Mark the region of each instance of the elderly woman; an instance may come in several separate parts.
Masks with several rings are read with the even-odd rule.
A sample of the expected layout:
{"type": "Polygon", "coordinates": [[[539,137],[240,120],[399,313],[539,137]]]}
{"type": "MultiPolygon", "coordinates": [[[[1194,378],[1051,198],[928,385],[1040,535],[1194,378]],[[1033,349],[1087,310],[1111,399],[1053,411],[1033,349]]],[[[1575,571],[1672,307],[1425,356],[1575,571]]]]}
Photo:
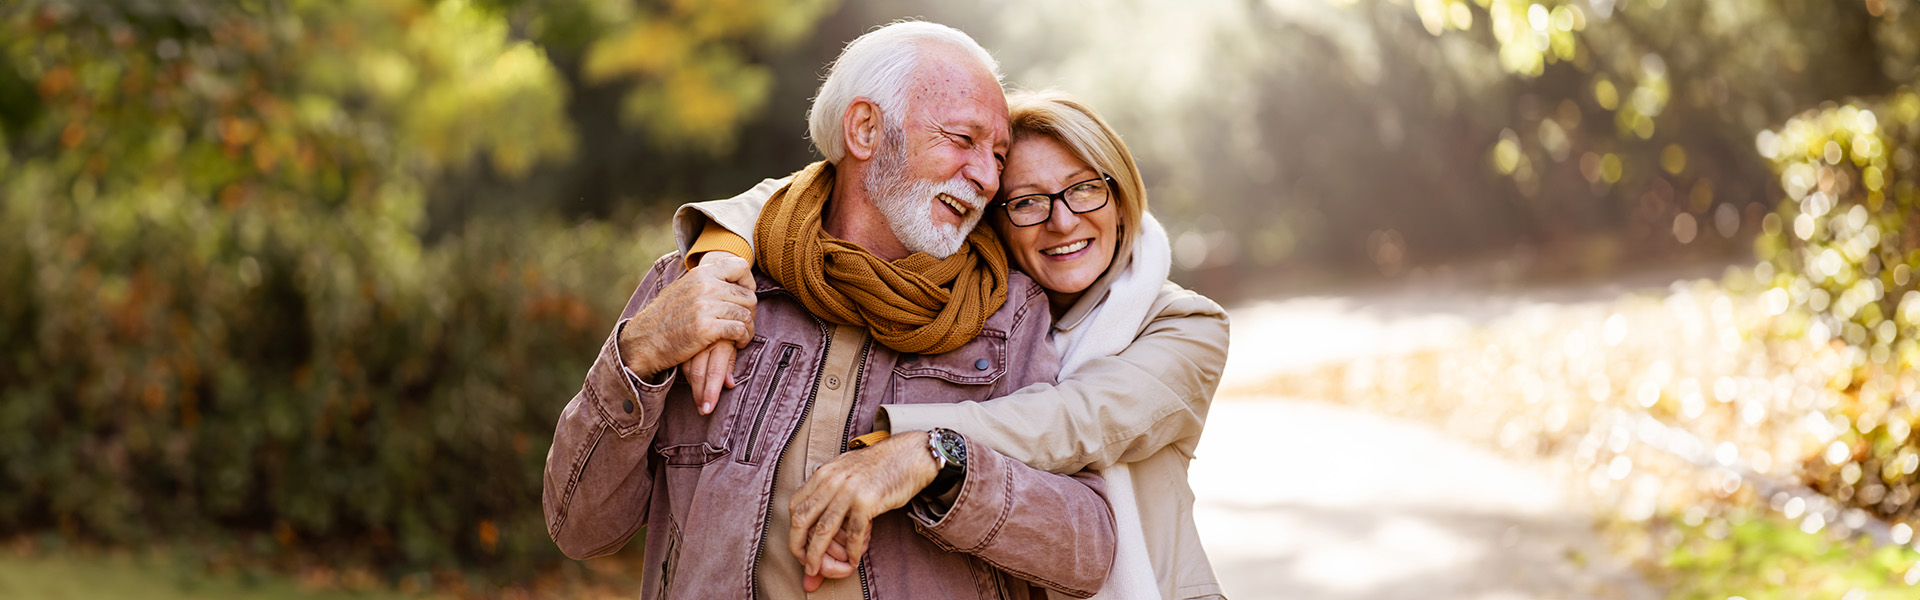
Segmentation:
{"type": "MultiPolygon", "coordinates": [[[[1059,92],[1018,92],[1008,96],[1013,141],[1002,175],[1000,196],[988,217],[1017,267],[1047,290],[1053,310],[1053,335],[1062,360],[1058,385],[1035,385],[984,403],[884,405],[876,425],[898,432],[946,427],[1036,468],[1062,473],[1096,470],[1104,477],[1120,535],[1116,563],[1098,598],[1222,598],[1222,594],[1195,530],[1187,471],[1226,357],[1228,325],[1224,311],[1212,301],[1167,281],[1170,251],[1165,232],[1146,210],[1145,189],[1133,158],[1117,133],[1091,108],[1059,92]]],[[[676,237],[690,263],[713,250],[752,257],[747,243],[762,203],[787,180],[770,180],[733,199],[682,206],[675,218],[676,237]]],[[[694,390],[718,390],[728,357],[701,354],[684,366],[694,390]]],[[[844,576],[852,571],[845,565],[822,570],[828,576],[844,576]]]]}

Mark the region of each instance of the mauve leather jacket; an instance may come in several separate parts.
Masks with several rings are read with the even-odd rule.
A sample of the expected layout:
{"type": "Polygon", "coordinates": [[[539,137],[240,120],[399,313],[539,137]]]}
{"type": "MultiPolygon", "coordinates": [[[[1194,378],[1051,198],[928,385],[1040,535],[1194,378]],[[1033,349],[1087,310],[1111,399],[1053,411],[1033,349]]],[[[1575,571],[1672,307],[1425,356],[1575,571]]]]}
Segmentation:
{"type": "MultiPolygon", "coordinates": [[[[758,271],[755,336],[736,361],[736,388],[725,390],[712,415],[697,415],[688,389],[671,370],[658,385],[634,377],[622,366],[617,343],[620,329],[668,283],[686,272],[678,253],[657,260],[629,302],[576,395],[563,410],[546,463],[543,502],[549,533],[567,556],[584,558],[614,553],[642,526],[647,526],[643,598],[750,598],[757,592],[753,580],[773,496],[774,471],[810,405],[829,336],[829,325],[807,313],[795,297],[758,271]]],[[[1114,521],[1097,475],[1065,476],[1039,471],[969,440],[967,474],[954,505],[939,519],[917,504],[877,517],[859,575],[866,598],[1025,598],[1027,581],[1077,597],[1090,596],[1106,578],[1115,549],[1114,521]]],[[[930,356],[905,356],[870,340],[864,347],[847,439],[869,432],[881,404],[977,402],[1005,395],[1034,382],[1053,383],[1058,361],[1048,335],[1050,320],[1044,291],[1022,274],[1011,274],[1007,303],[988,320],[981,335],[956,351],[930,356]]]]}

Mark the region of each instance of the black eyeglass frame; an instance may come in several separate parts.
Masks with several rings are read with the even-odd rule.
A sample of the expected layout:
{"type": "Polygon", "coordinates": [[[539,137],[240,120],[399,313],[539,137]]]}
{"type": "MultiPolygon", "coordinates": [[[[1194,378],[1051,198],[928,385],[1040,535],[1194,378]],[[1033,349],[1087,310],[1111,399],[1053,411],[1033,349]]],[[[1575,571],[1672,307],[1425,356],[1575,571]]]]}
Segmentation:
{"type": "Polygon", "coordinates": [[[1073,214],[1084,214],[1103,208],[1112,202],[1116,180],[1108,174],[1103,173],[1098,177],[1079,181],[1069,184],[1058,192],[1026,194],[994,203],[1014,227],[1027,227],[1039,225],[1051,220],[1055,205],[1062,204],[1073,214]],[[1048,211],[1045,217],[1032,223],[1022,224],[1015,222],[1008,207],[1011,201],[1043,196],[1048,199],[1048,211]],[[1084,210],[1074,209],[1071,203],[1066,201],[1066,193],[1079,186],[1094,181],[1103,181],[1107,188],[1104,201],[1098,205],[1084,210]]]}

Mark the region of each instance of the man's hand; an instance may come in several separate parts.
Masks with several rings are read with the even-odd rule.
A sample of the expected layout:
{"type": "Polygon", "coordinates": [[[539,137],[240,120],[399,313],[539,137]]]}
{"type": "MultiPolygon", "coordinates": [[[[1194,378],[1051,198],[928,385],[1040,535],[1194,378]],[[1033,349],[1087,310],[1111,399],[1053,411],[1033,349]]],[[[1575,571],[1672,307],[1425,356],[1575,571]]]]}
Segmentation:
{"type": "Polygon", "coordinates": [[[716,343],[729,343],[742,348],[751,341],[753,329],[752,314],[757,301],[751,289],[752,277],[746,260],[729,255],[712,260],[706,260],[674,282],[670,283],[622,329],[618,342],[627,367],[639,376],[650,377],[685,362],[696,353],[716,343]]]}
{"type": "MultiPolygon", "coordinates": [[[[719,341],[696,353],[680,367],[682,374],[687,377],[699,414],[710,414],[714,407],[723,388],[730,389],[736,385],[731,376],[737,352],[736,347],[724,341],[719,341]]],[[[700,256],[699,266],[745,260],[730,253],[722,251],[707,251],[700,256]]],[[[753,281],[750,271],[745,284],[746,291],[751,295],[753,288],[753,281]]],[[[749,310],[747,323],[751,324],[752,314],[749,310]]]]}
{"type": "Polygon", "coordinates": [[[822,557],[836,536],[843,536],[847,564],[859,564],[869,541],[872,518],[903,506],[933,481],[939,466],[931,454],[926,431],[912,431],[895,435],[868,448],[844,453],[819,468],[797,491],[790,502],[791,528],[789,539],[791,553],[802,562],[807,575],[822,575],[822,557]]]}

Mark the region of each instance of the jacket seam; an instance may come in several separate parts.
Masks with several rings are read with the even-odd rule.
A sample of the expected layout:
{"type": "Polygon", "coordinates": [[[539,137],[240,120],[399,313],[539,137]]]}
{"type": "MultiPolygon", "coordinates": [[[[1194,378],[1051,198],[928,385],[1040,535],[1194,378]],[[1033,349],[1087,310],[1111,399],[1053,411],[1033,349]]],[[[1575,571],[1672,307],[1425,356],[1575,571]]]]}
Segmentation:
{"type": "Polygon", "coordinates": [[[570,516],[571,502],[581,480],[585,465],[600,439],[609,428],[603,423],[594,429],[592,434],[583,439],[574,452],[574,458],[569,470],[569,478],[556,511],[555,519],[550,528],[550,536],[556,538],[570,516]]]}

